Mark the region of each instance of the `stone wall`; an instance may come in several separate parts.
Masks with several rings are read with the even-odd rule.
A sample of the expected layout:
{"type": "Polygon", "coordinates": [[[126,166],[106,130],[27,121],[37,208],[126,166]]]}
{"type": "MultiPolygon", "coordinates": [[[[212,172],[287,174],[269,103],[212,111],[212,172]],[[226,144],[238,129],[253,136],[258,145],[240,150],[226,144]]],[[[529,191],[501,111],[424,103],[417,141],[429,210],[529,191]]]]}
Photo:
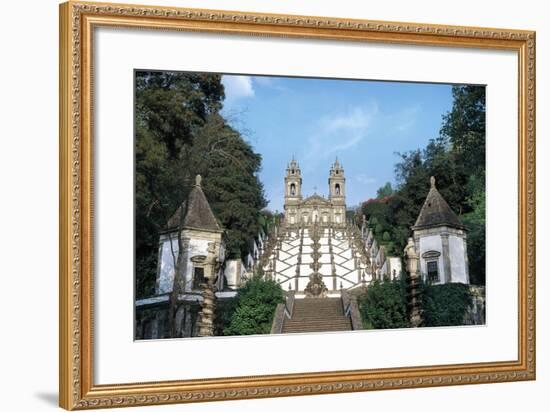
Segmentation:
{"type": "MultiPolygon", "coordinates": [[[[154,305],[143,307],[136,307],[135,322],[135,340],[154,339],[161,339],[170,337],[170,323],[168,319],[169,308],[167,302],[162,304],[154,305]]],[[[198,329],[197,324],[200,307],[196,302],[191,303],[188,302],[179,304],[176,313],[176,337],[188,337],[197,336],[198,329]]]]}
{"type": "Polygon", "coordinates": [[[485,310],[486,303],[485,292],[485,286],[480,286],[470,285],[470,293],[472,298],[471,305],[465,315],[464,322],[465,325],[484,325],[486,321],[485,310]]]}

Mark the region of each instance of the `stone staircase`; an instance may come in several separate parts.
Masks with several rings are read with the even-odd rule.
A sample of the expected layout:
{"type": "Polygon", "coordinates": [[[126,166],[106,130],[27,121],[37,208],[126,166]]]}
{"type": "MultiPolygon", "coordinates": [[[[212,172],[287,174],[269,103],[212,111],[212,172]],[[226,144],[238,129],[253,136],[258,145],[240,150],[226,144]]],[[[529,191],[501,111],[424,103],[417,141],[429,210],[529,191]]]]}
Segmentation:
{"type": "Polygon", "coordinates": [[[294,303],[292,319],[285,318],[283,324],[281,333],[297,333],[312,332],[343,331],[352,330],[350,318],[345,316],[341,298],[307,298],[303,299],[296,299],[294,303]]]}

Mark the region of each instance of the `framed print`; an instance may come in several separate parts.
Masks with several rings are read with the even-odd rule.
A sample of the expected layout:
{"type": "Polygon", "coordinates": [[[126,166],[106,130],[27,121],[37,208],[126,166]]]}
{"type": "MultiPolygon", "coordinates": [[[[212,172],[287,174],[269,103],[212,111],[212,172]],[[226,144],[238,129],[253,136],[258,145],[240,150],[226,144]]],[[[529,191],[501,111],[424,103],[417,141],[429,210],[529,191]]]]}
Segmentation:
{"type": "Polygon", "coordinates": [[[60,405],[68,410],[529,380],[535,379],[535,32],[528,31],[98,3],[70,2],[60,5],[60,405]]]}

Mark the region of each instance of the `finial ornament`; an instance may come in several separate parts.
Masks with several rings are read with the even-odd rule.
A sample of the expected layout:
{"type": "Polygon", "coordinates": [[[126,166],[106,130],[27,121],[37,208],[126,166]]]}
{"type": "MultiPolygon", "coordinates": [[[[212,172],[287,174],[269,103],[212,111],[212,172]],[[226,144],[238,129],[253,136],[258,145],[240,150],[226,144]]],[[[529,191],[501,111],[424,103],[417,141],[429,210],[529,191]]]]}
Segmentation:
{"type": "Polygon", "coordinates": [[[430,182],[431,188],[436,188],[436,180],[434,176],[431,176],[430,178],[430,182]]]}
{"type": "Polygon", "coordinates": [[[200,174],[197,174],[195,178],[195,186],[199,186],[200,188],[201,184],[202,178],[200,174]]]}

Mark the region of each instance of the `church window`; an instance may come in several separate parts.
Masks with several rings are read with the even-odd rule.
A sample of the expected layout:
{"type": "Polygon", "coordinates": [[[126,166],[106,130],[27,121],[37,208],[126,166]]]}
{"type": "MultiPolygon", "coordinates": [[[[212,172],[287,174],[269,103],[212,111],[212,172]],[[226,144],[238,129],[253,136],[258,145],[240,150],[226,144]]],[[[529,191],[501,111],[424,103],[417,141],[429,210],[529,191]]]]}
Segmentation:
{"type": "Polygon", "coordinates": [[[341,185],[337,184],[335,186],[335,191],[336,195],[339,195],[340,193],[340,186],[341,185]]]}
{"type": "Polygon", "coordinates": [[[196,267],[194,268],[193,279],[193,289],[199,289],[201,288],[201,284],[205,283],[204,270],[204,268],[200,267],[196,267]]]}
{"type": "Polygon", "coordinates": [[[427,264],[427,273],[428,281],[431,282],[439,282],[438,263],[438,262],[434,260],[435,261],[428,261],[427,264]]]}
{"type": "Polygon", "coordinates": [[[290,193],[293,197],[295,195],[296,191],[296,187],[294,183],[293,182],[290,186],[290,193]]]}

